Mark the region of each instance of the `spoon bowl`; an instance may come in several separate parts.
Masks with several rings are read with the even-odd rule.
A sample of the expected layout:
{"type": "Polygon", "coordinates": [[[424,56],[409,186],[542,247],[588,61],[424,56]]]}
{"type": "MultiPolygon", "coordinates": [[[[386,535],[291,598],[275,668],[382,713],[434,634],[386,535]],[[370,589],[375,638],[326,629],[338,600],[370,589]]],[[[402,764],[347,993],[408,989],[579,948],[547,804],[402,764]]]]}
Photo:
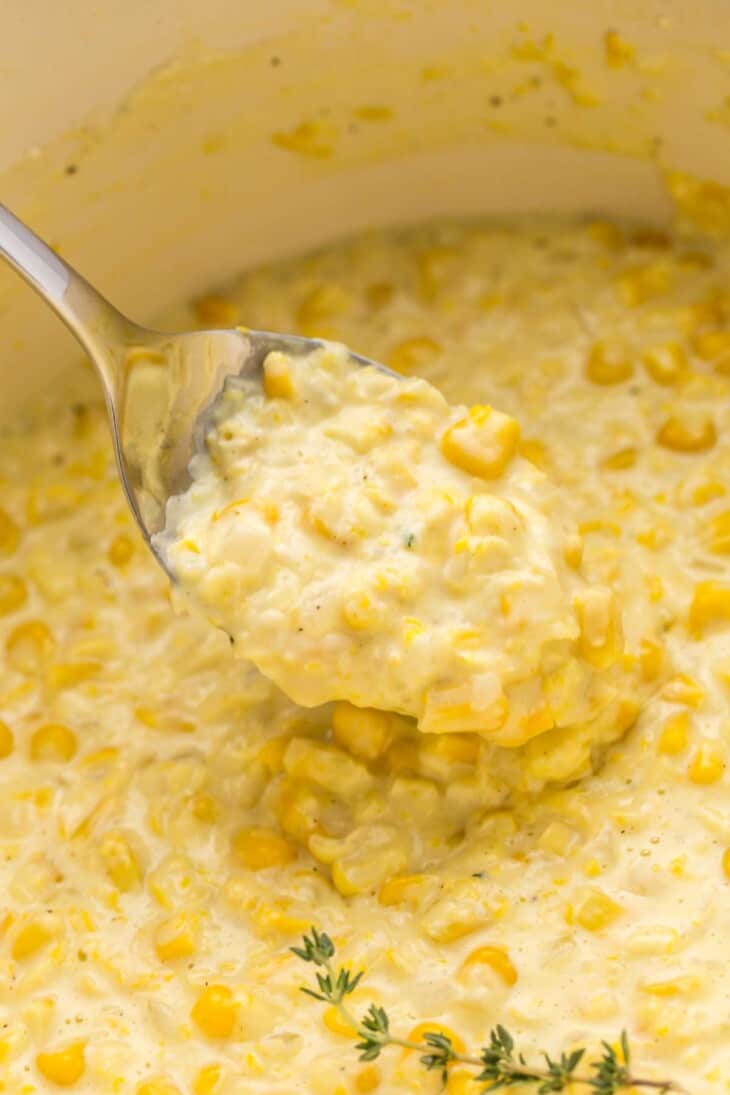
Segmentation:
{"type": "MultiPolygon", "coordinates": [[[[166,333],[145,329],[129,320],[10,211],[0,203],[0,254],[62,319],[89,355],[103,386],[120,478],[128,501],[146,541],[162,566],[167,569],[151,538],[164,528],[167,499],[184,491],[190,483],[189,466],[194,454],[203,450],[209,417],[226,385],[239,377],[263,376],[263,361],[272,350],[296,356],[307,354],[324,345],[320,340],[243,328],[166,333]]],[[[379,364],[348,350],[356,365],[376,367],[394,376],[399,375],[379,364]]]]}

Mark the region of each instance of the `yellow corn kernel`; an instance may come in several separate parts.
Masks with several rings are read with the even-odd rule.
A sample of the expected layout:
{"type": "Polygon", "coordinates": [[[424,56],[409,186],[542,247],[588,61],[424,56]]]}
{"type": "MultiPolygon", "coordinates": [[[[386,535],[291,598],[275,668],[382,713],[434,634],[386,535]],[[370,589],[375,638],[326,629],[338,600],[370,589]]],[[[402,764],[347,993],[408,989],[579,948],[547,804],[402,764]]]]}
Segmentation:
{"type": "Polygon", "coordinates": [[[467,417],[457,421],[446,430],[441,439],[441,450],[446,459],[468,474],[487,479],[493,479],[501,476],[515,454],[520,437],[520,429],[516,420],[486,405],[475,405],[470,408],[467,417]]]}
{"type": "Polygon", "coordinates": [[[12,753],[14,748],[14,736],[12,732],[5,722],[0,719],[0,759],[4,759],[12,753]]]}
{"type": "Polygon", "coordinates": [[[627,271],[617,279],[617,288],[624,303],[629,307],[637,307],[649,300],[661,295],[670,287],[672,279],[672,270],[661,262],[648,265],[636,267],[627,271]]]}
{"type": "Polygon", "coordinates": [[[604,49],[606,62],[609,67],[614,68],[624,67],[632,62],[635,56],[635,50],[634,46],[623,38],[617,31],[609,30],[604,34],[604,49]]]}
{"type": "Polygon", "coordinates": [[[647,681],[657,680],[661,675],[665,659],[664,647],[657,640],[650,638],[643,638],[640,643],[638,653],[642,676],[647,681]]]}
{"type": "Polygon", "coordinates": [[[55,927],[50,918],[30,917],[21,923],[14,937],[11,949],[11,956],[17,961],[21,961],[33,956],[50,942],[56,935],[55,927]]]}
{"type": "Polygon", "coordinates": [[[309,924],[308,920],[285,911],[285,909],[274,905],[261,904],[256,907],[253,918],[259,937],[270,938],[275,934],[291,936],[300,936],[307,931],[309,924]]]}
{"type": "Polygon", "coordinates": [[[617,342],[599,341],[594,344],[588,356],[585,367],[586,376],[593,383],[602,386],[608,386],[625,382],[633,375],[634,369],[633,364],[624,346],[617,342]]]}
{"type": "Polygon", "coordinates": [[[475,709],[472,704],[471,691],[459,686],[431,686],[426,693],[425,702],[419,723],[421,730],[425,733],[443,734],[469,730],[484,734],[501,729],[509,718],[509,700],[502,694],[500,682],[496,681],[488,705],[475,709]]]}
{"type": "Polygon", "coordinates": [[[584,542],[582,537],[578,532],[567,535],[563,547],[563,556],[567,565],[574,569],[579,569],[583,558],[584,542]]]}
{"type": "MultiPolygon", "coordinates": [[[[354,870],[350,869],[348,874],[348,867],[353,866],[336,860],[331,867],[332,882],[336,890],[344,897],[351,897],[366,892],[373,884],[369,871],[366,871],[364,881],[361,877],[362,872],[357,869],[362,864],[354,863],[354,870]]],[[[314,848],[313,841],[310,845],[310,849],[314,848]]]]}
{"type": "Polygon", "coordinates": [[[278,522],[280,515],[280,507],[275,503],[267,499],[263,499],[257,504],[260,511],[265,519],[271,526],[278,522]]]}
{"type": "MultiPolygon", "coordinates": [[[[469,496],[463,509],[470,533],[480,537],[491,537],[496,536],[508,538],[524,527],[524,520],[518,509],[511,502],[492,494],[481,493],[469,496]]],[[[467,542],[464,551],[469,546],[467,542]]]]}
{"type": "Polygon", "coordinates": [[[77,743],[76,736],[72,730],[61,724],[46,724],[33,732],[30,741],[30,756],[33,761],[67,762],[71,760],[77,751],[77,743]]]}
{"type": "Polygon", "coordinates": [[[351,629],[359,631],[371,629],[377,625],[381,618],[381,608],[379,602],[363,590],[354,589],[345,594],[342,603],[342,615],[345,622],[351,629]]]}
{"type": "Polygon", "coordinates": [[[434,942],[444,944],[455,942],[469,935],[483,927],[486,921],[484,917],[475,917],[471,913],[466,915],[461,919],[448,916],[441,921],[431,919],[424,929],[427,936],[434,942]]]}
{"type": "Polygon", "coordinates": [[[163,962],[172,962],[189,957],[195,953],[198,947],[199,931],[199,925],[197,917],[193,914],[188,912],[182,912],[162,922],[158,927],[155,933],[154,945],[158,958],[163,962]]]}
{"type": "Polygon", "coordinates": [[[445,1095],[483,1095],[484,1088],[482,1083],[478,1082],[475,1078],[475,1074],[462,1069],[457,1069],[453,1071],[450,1069],[445,1089],[444,1087],[445,1095]]]}
{"type": "Polygon", "coordinates": [[[450,766],[474,766],[478,761],[480,749],[480,738],[478,734],[452,732],[425,737],[419,744],[419,756],[425,772],[435,778],[448,774],[450,766]],[[444,761],[446,766],[444,771],[444,761]]]}
{"type": "Polygon", "coordinates": [[[424,884],[428,881],[428,876],[417,874],[413,875],[394,876],[382,883],[378,895],[378,900],[381,905],[388,907],[412,903],[417,896],[423,889],[424,884]]]}
{"type": "Polygon", "coordinates": [[[357,1035],[357,1030],[349,1021],[342,1016],[337,1006],[331,1005],[323,1013],[323,1022],[330,1032],[346,1038],[352,1038],[357,1035]]]}
{"type": "Polygon", "coordinates": [[[20,534],[19,528],[15,521],[10,517],[4,509],[0,508],[0,556],[11,556],[16,550],[19,542],[20,534]]]}
{"type": "Polygon", "coordinates": [[[627,447],[618,450],[604,459],[600,465],[607,470],[625,470],[634,467],[636,463],[638,455],[638,450],[633,447],[627,447]]]}
{"type": "Polygon", "coordinates": [[[673,875],[678,878],[686,878],[687,857],[685,855],[681,855],[671,860],[669,866],[673,875]]]}
{"type": "MultiPolygon", "coordinates": [[[[592,878],[597,878],[602,874],[604,869],[600,862],[594,858],[587,861],[583,866],[583,870],[587,877],[592,878]]],[[[572,920],[572,908],[571,906],[570,916],[565,915],[567,920],[572,920]]]]}
{"type": "Polygon", "coordinates": [[[59,663],[50,667],[47,674],[48,685],[53,689],[61,690],[85,682],[98,674],[100,667],[98,662],[84,661],[71,663],[59,663]]]}
{"type": "Polygon", "coordinates": [[[194,733],[196,724],[173,713],[150,707],[141,706],[135,708],[134,713],[136,719],[150,729],[171,733],[194,733]]]}
{"type": "Polygon", "coordinates": [[[223,1075],[223,1070],[219,1064],[213,1063],[202,1067],[198,1072],[193,1083],[193,1095],[214,1095],[223,1075]]]}
{"type": "Polygon", "coordinates": [[[669,416],[657,431],[656,440],[659,445],[672,451],[689,454],[708,451],[715,445],[717,438],[716,428],[713,420],[709,416],[693,420],[688,419],[684,421],[676,416],[669,416]]]}
{"type": "Polygon", "coordinates": [[[702,360],[713,364],[715,370],[724,375],[730,374],[730,330],[721,329],[715,330],[706,330],[693,333],[691,337],[691,344],[694,351],[702,360]]]}
{"type": "Polygon", "coordinates": [[[463,964],[465,967],[482,966],[487,966],[508,986],[513,986],[518,978],[517,972],[507,952],[504,948],[496,946],[482,946],[474,950],[468,955],[463,964]]]}
{"type": "Polygon", "coordinates": [[[125,835],[117,832],[109,832],[104,835],[99,845],[99,853],[107,875],[120,892],[129,892],[141,882],[142,872],[136,855],[125,835]]]}
{"type": "MultiPolygon", "coordinates": [[[[411,1042],[423,1043],[425,1035],[430,1034],[440,1034],[449,1039],[454,1050],[458,1053],[462,1054],[466,1052],[465,1044],[458,1034],[448,1027],[444,1025],[437,1023],[425,1021],[418,1024],[411,1030],[407,1036],[407,1040],[411,1042]]],[[[406,1049],[403,1053],[410,1053],[412,1050],[406,1049]]]]}
{"type": "Polygon", "coordinates": [[[625,941],[625,946],[628,953],[634,955],[667,955],[675,953],[682,946],[682,938],[679,932],[666,925],[648,923],[630,932],[625,941]]]}
{"type": "Polygon", "coordinates": [[[694,678],[687,674],[679,673],[670,679],[666,684],[661,693],[662,698],[669,702],[681,704],[688,707],[696,708],[701,706],[705,698],[705,692],[701,684],[694,678]]]}
{"type": "Polygon", "coordinates": [[[688,373],[688,364],[685,352],[678,343],[669,343],[648,349],[642,355],[642,361],[650,377],[658,384],[662,386],[674,386],[680,383],[688,373]]]}
{"type": "Polygon", "coordinates": [[[722,868],[726,878],[730,881],[730,848],[727,848],[724,852],[722,858],[722,868]]]}
{"type": "Polygon", "coordinates": [[[673,756],[683,752],[688,742],[690,726],[689,716],[685,711],[671,717],[665,722],[658,739],[657,750],[661,754],[673,756]]]}
{"type": "Polygon", "coordinates": [[[618,538],[621,534],[621,526],[614,522],[596,518],[583,521],[578,525],[578,532],[582,537],[591,533],[598,533],[618,538]]]}
{"type": "Polygon", "coordinates": [[[653,551],[661,550],[674,540],[676,534],[674,528],[668,523],[657,522],[636,532],[636,542],[653,551]]]}
{"type": "Polygon", "coordinates": [[[404,375],[410,375],[418,373],[442,352],[442,345],[432,338],[424,336],[406,339],[394,346],[388,357],[388,363],[391,368],[404,375]]]}
{"type": "Polygon", "coordinates": [[[354,755],[367,760],[375,760],[385,752],[391,743],[393,732],[393,722],[389,713],[371,708],[360,708],[346,702],[340,702],[335,705],[332,718],[333,734],[336,741],[354,755]]]}
{"type": "Polygon", "coordinates": [[[135,549],[135,545],[132,539],[125,534],[118,534],[112,541],[107,552],[107,557],[110,563],[117,568],[121,568],[128,564],[134,553],[135,549]]]}
{"type": "Polygon", "coordinates": [[[716,479],[707,479],[697,485],[692,494],[692,503],[697,506],[702,506],[708,503],[726,495],[727,489],[725,485],[716,479]]]}
{"type": "Polygon", "coordinates": [[[21,576],[10,573],[0,574],[0,616],[8,615],[20,609],[25,603],[27,599],[27,587],[25,581],[21,576]]]}
{"type": "Polygon", "coordinates": [[[665,594],[664,584],[658,575],[650,574],[645,576],[645,582],[648,595],[650,600],[654,603],[661,601],[665,594]]]}
{"type": "Polygon", "coordinates": [[[716,554],[730,554],[730,510],[726,510],[712,519],[709,523],[706,535],[703,536],[703,542],[710,551],[716,554]]]}
{"type": "Polygon", "coordinates": [[[575,596],[574,603],[580,629],[580,642],[579,647],[581,655],[589,664],[604,670],[615,664],[621,654],[623,647],[620,623],[617,619],[613,595],[610,590],[604,588],[586,589],[575,596]]]}
{"type": "Polygon", "coordinates": [[[85,1072],[85,1041],[75,1041],[60,1049],[51,1051],[42,1052],[36,1055],[36,1066],[43,1077],[52,1084],[62,1087],[70,1087],[79,1081],[85,1072]]]}
{"type": "Polygon", "coordinates": [[[199,995],[191,1011],[191,1017],[202,1033],[209,1038],[218,1039],[228,1038],[232,1034],[236,1021],[238,1005],[233,992],[229,987],[218,984],[212,984],[203,989],[199,995]]]}
{"type": "Polygon", "coordinates": [[[358,828],[352,831],[347,838],[339,839],[314,836],[309,839],[309,849],[316,858],[331,865],[332,882],[339,893],[346,897],[369,892],[376,892],[387,878],[402,874],[408,861],[407,839],[403,833],[390,826],[372,825],[368,828],[358,828]]]}
{"type": "Polygon", "coordinates": [[[55,641],[51,633],[45,624],[37,620],[29,620],[15,627],[10,633],[6,641],[6,652],[8,664],[14,669],[25,674],[31,674],[37,671],[52,652],[55,646],[55,641]]]}
{"type": "Polygon", "coordinates": [[[599,888],[590,888],[582,896],[572,911],[572,920],[587,930],[593,932],[601,930],[611,924],[622,913],[622,908],[599,888]]]}
{"type": "Polygon", "coordinates": [[[641,987],[644,992],[650,995],[665,998],[690,995],[695,993],[701,985],[701,981],[697,976],[686,975],[655,982],[644,983],[641,987]]]}
{"type": "Polygon", "coordinates": [[[360,1070],[356,1075],[354,1079],[355,1090],[362,1095],[368,1095],[379,1087],[381,1079],[380,1071],[376,1065],[370,1064],[360,1070]]]}
{"type": "Polygon", "coordinates": [[[730,586],[711,580],[707,580],[695,584],[688,620],[690,631],[696,636],[702,636],[710,626],[730,623],[730,586]]]}
{"type": "Polygon", "coordinates": [[[284,866],[293,861],[297,855],[296,847],[275,830],[263,828],[241,829],[234,837],[232,847],[234,855],[247,869],[255,871],[284,866]]]}
{"type": "Polygon", "coordinates": [[[271,774],[275,774],[279,772],[283,769],[283,762],[287,747],[291,739],[284,736],[276,736],[268,739],[260,748],[257,755],[258,759],[268,770],[271,774]]]}
{"type": "Polygon", "coordinates": [[[724,754],[716,743],[710,742],[703,742],[697,748],[691,759],[688,769],[688,776],[691,781],[698,784],[707,785],[717,782],[723,775],[725,768],[724,754]]]}
{"type": "Polygon", "coordinates": [[[294,392],[291,364],[285,354],[278,352],[270,352],[264,362],[264,374],[263,383],[265,395],[270,399],[278,398],[287,400],[293,398],[294,392]]]}
{"type": "Polygon", "coordinates": [[[238,308],[233,302],[218,294],[207,294],[194,302],[195,317],[199,323],[216,327],[231,327],[236,326],[238,319],[238,308]]]}
{"type": "Polygon", "coordinates": [[[180,1088],[166,1077],[154,1077],[143,1081],[137,1085],[135,1095],[182,1095],[180,1088]]]}
{"type": "Polygon", "coordinates": [[[200,791],[191,799],[191,805],[193,816],[200,822],[204,824],[213,824],[218,816],[218,807],[215,798],[209,793],[204,791],[200,791]]]}
{"type": "Polygon", "coordinates": [[[321,794],[314,788],[306,783],[294,780],[286,779],[281,783],[277,808],[277,818],[284,832],[305,844],[309,837],[318,830],[324,806],[321,794]]]}

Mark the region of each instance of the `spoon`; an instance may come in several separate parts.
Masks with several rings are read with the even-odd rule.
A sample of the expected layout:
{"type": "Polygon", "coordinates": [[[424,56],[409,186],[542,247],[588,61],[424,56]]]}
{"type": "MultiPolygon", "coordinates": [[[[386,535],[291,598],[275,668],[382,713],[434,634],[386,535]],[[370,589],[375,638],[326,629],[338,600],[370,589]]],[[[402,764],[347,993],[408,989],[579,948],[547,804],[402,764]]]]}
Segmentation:
{"type": "MultiPolygon", "coordinates": [[[[323,346],[320,340],[241,328],[165,334],[140,327],[124,316],[79,274],[1,203],[0,208],[0,254],[62,319],[90,357],[104,389],[119,474],[126,497],[150,549],[167,572],[166,564],[150,539],[164,527],[167,500],[190,486],[189,464],[193,456],[204,449],[207,420],[224,387],[238,377],[263,375],[262,362],[274,350],[301,356],[323,346]]],[[[389,369],[350,351],[351,360],[359,366],[374,366],[396,377],[389,369]]]]}

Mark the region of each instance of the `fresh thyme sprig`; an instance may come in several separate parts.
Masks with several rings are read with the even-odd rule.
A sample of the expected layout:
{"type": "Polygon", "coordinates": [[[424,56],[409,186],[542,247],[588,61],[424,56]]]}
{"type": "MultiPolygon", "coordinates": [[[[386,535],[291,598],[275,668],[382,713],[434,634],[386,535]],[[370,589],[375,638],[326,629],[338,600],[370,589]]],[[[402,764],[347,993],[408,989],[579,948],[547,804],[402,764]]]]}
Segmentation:
{"type": "Polygon", "coordinates": [[[620,1037],[620,1053],[607,1042],[603,1042],[602,1057],[587,1063],[586,1070],[578,1070],[587,1055],[585,1049],[578,1049],[555,1058],[543,1052],[544,1066],[531,1065],[516,1048],[513,1037],[503,1025],[497,1024],[490,1032],[489,1041],[476,1056],[460,1053],[447,1035],[430,1031],[418,1042],[398,1037],[392,1032],[388,1015],[383,1008],[371,1003],[360,1020],[355,1017],[345,1002],[361,981],[364,971],[353,974],[344,967],[337,968],[334,963],[335,947],[329,936],[313,927],[310,934],[303,937],[302,946],[290,948],[296,956],[318,968],[316,975],[318,990],[303,986],[301,991],[319,1001],[335,1006],[343,1020],[351,1027],[359,1040],[355,1046],[364,1062],[375,1060],[388,1046],[399,1046],[419,1053],[421,1063],[427,1071],[439,1071],[445,1084],[451,1063],[461,1063],[476,1069],[475,1081],[483,1083],[485,1092],[518,1085],[535,1085],[536,1095],[547,1095],[564,1091],[570,1083],[583,1085],[594,1095],[614,1095],[629,1088],[648,1088],[660,1093],[681,1092],[682,1088],[674,1082],[645,1079],[633,1075],[628,1037],[624,1030],[620,1037]]]}

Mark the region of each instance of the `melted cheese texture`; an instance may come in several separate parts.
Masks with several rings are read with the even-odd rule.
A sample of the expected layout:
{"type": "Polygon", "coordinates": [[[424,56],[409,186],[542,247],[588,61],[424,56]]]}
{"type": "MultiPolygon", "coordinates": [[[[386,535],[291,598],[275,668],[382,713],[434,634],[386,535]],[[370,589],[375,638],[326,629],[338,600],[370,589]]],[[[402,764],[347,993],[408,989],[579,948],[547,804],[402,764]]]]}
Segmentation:
{"type": "Polygon", "coordinates": [[[564,559],[579,563],[580,541],[564,532],[549,480],[533,463],[518,455],[518,422],[487,405],[451,408],[435,388],[419,379],[399,379],[353,363],[344,347],[332,344],[299,359],[274,351],[265,360],[263,384],[256,378],[237,381],[220,402],[204,453],[194,461],[192,487],[168,506],[167,533],[158,540],[169,568],[207,614],[235,640],[237,654],[252,661],[296,702],[312,706],[337,699],[413,717],[425,733],[476,732],[498,745],[515,748],[550,730],[563,741],[574,733],[599,745],[629,727],[639,707],[622,664],[625,657],[621,619],[610,587],[588,587],[564,559]]]}
{"type": "MultiPolygon", "coordinates": [[[[440,1077],[423,1072],[415,1054],[392,1050],[371,1065],[357,1062],[350,1036],[327,1010],[298,991],[312,973],[287,950],[312,923],[332,934],[349,968],[367,970],[353,1005],[382,1004],[399,1034],[429,1022],[477,1049],[496,1020],[508,1025],[529,1053],[613,1039],[626,1027],[640,1074],[678,1081],[697,1095],[725,1091],[730,1070],[727,945],[730,934],[730,821],[728,699],[730,684],[730,448],[730,251],[726,244],[613,225],[524,221],[446,226],[363,237],[280,267],[262,270],[198,305],[201,326],[213,318],[336,339],[435,384],[449,402],[496,406],[522,423],[521,455],[544,466],[582,535],[584,581],[613,589],[623,613],[626,653],[658,692],[592,776],[575,734],[542,751],[542,735],[518,749],[503,748],[473,732],[422,734],[410,718],[338,704],[305,709],[236,657],[226,637],[201,620],[173,614],[166,580],[133,529],[115,475],[102,404],[51,409],[43,426],[0,438],[0,893],[0,1082],[8,1092],[53,1095],[60,1079],[76,1095],[210,1095],[440,1091],[440,1077]]],[[[474,1092],[457,1068],[448,1082],[450,1095],[474,1092]]]]}

